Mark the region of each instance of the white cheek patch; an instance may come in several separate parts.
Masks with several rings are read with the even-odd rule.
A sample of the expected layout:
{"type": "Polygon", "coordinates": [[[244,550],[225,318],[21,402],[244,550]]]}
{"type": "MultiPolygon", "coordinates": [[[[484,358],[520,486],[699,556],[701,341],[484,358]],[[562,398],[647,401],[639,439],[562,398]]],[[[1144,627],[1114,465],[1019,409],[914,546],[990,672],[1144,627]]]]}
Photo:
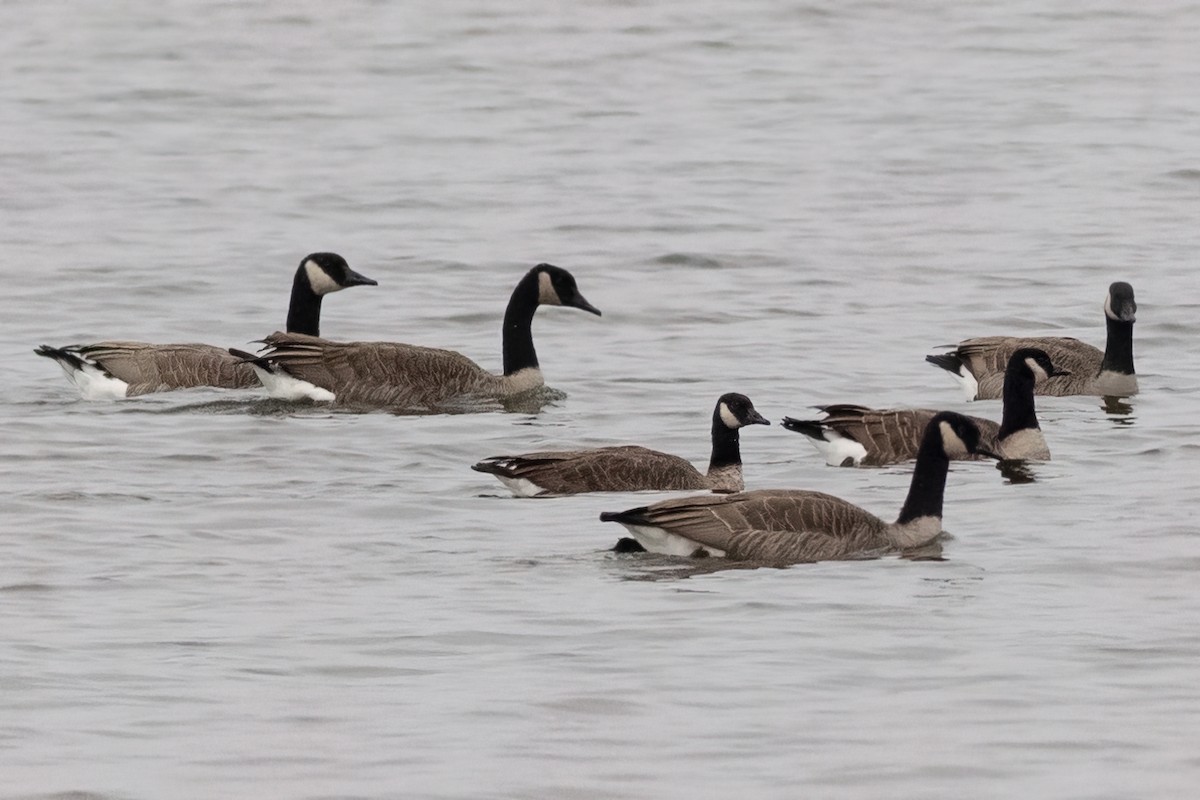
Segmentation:
{"type": "Polygon", "coordinates": [[[1036,360],[1032,358],[1026,358],[1025,363],[1031,371],[1035,378],[1035,382],[1045,380],[1049,377],[1048,374],[1036,360]]]}
{"type": "Polygon", "coordinates": [[[729,408],[726,403],[722,402],[719,406],[719,415],[725,426],[731,429],[735,429],[740,428],[742,424],[729,408]]]}
{"type": "Polygon", "coordinates": [[[1118,320],[1117,315],[1113,312],[1112,305],[1112,297],[1110,293],[1106,298],[1104,304],[1104,310],[1105,314],[1109,319],[1118,320]]]}
{"type": "Polygon", "coordinates": [[[539,303],[545,305],[562,305],[562,301],[553,285],[549,274],[542,271],[539,275],[539,303]]]}
{"type": "Polygon", "coordinates": [[[314,293],[319,296],[329,293],[341,290],[343,287],[335,281],[317,264],[313,260],[305,261],[305,268],[307,277],[310,285],[314,293]]]}
{"type": "Polygon", "coordinates": [[[961,458],[969,455],[968,449],[962,440],[953,429],[948,422],[942,420],[939,424],[943,442],[943,448],[947,456],[951,458],[961,458]]]}

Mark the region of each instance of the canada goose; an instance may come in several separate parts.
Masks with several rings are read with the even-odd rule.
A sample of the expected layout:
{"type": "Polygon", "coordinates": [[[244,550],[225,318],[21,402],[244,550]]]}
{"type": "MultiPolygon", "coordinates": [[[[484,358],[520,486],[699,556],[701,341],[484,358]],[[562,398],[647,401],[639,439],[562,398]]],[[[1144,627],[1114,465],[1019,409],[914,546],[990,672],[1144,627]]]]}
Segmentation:
{"type": "Polygon", "coordinates": [[[509,300],[502,329],[503,375],[492,374],[458,352],[390,342],[337,342],[304,335],[276,333],[263,340],[266,348],[260,356],[231,351],[251,363],[272,397],[318,400],[377,407],[432,408],[456,398],[502,398],[532,390],[544,384],[532,338],[531,322],[539,305],[560,305],[578,308],[600,316],[601,312],[583,298],[571,273],[550,264],[538,264],[519,281],[509,300]]]}
{"type": "MultiPolygon", "coordinates": [[[[35,353],[55,360],[87,400],[113,399],[201,386],[234,389],[252,388],[259,383],[253,369],[221,347],[202,344],[154,344],[126,341],[106,341],[88,345],[56,348],[44,345],[35,349],[35,353]]],[[[377,285],[376,281],[355,272],[340,255],[332,253],[312,253],[302,260],[294,276],[286,329],[303,334],[318,335],[322,299],[325,294],[360,285],[377,285]]]]}
{"type": "Polygon", "coordinates": [[[1136,305],[1131,284],[1124,282],[1113,282],[1110,287],[1104,306],[1107,328],[1107,341],[1105,352],[1071,337],[1017,337],[997,336],[969,339],[959,343],[956,349],[948,353],[927,355],[925,360],[951,373],[961,384],[967,400],[999,398],[1002,392],[1004,366],[1013,351],[1022,347],[1037,347],[1047,352],[1055,364],[1069,371],[1037,382],[1036,394],[1057,396],[1076,395],[1131,396],[1139,391],[1134,367],[1132,333],[1136,315],[1136,305]]]}
{"type": "MultiPolygon", "coordinates": [[[[785,417],[781,426],[809,437],[830,466],[876,466],[906,461],[916,457],[924,430],[937,411],[926,409],[877,410],[855,405],[831,405],[818,407],[828,415],[824,419],[806,421],[785,417]]],[[[1056,368],[1047,354],[1038,348],[1020,348],[1011,355],[1005,372],[1002,422],[998,425],[993,421],[976,417],[968,417],[980,429],[983,447],[1005,459],[1050,460],[1050,453],[1037,420],[1034,395],[1035,381],[1065,374],[1056,368]]],[[[963,457],[977,460],[986,456],[976,454],[963,457]]]]}
{"type": "Polygon", "coordinates": [[[739,442],[739,428],[752,424],[770,425],[755,409],[749,398],[742,394],[728,393],[719,398],[712,416],[712,451],[707,474],[701,473],[688,461],[680,457],[638,446],[616,446],[574,451],[538,452],[515,456],[490,457],[472,466],[474,470],[494,475],[518,496],[539,497],[587,492],[661,490],[710,490],[718,492],[737,492],[744,487],[739,442]]]}
{"type": "Polygon", "coordinates": [[[667,500],[626,511],[601,513],[600,520],[620,522],[647,551],[682,556],[712,556],[777,565],[844,558],[912,548],[929,543],[940,534],[945,483],[950,459],[979,451],[980,431],[969,418],[953,412],[938,412],[926,426],[909,491],[897,521],[889,524],[854,504],[824,493],[799,490],[760,490],[724,495],[697,495],[667,500]]]}

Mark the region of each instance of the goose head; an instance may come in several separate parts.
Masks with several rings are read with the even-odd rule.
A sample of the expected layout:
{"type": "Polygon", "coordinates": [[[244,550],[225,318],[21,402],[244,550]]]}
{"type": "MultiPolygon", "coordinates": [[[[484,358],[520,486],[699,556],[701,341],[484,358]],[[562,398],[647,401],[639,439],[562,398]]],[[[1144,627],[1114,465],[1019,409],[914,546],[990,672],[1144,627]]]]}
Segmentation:
{"type": "Polygon", "coordinates": [[[1104,305],[1106,317],[1114,321],[1132,323],[1136,321],[1136,312],[1137,308],[1132,287],[1128,282],[1115,282],[1110,285],[1109,292],[1104,305]]]}
{"type": "Polygon", "coordinates": [[[537,276],[538,292],[538,303],[544,305],[554,305],[574,307],[601,316],[601,311],[590,304],[578,290],[575,278],[566,270],[550,264],[543,263],[533,268],[532,272],[537,276]]]}
{"type": "Polygon", "coordinates": [[[1039,348],[1018,348],[1010,357],[1007,370],[1018,370],[1027,369],[1036,381],[1042,381],[1049,377],[1071,375],[1069,371],[1057,368],[1053,363],[1049,355],[1043,350],[1039,348]]]}
{"type": "Polygon", "coordinates": [[[973,454],[979,454],[999,459],[998,455],[980,447],[981,433],[975,423],[963,415],[953,412],[940,412],[932,418],[926,429],[926,437],[936,436],[941,450],[947,459],[961,458],[973,454]]]}
{"type": "Polygon", "coordinates": [[[323,252],[308,255],[301,263],[300,269],[304,274],[314,294],[320,296],[354,286],[367,285],[377,286],[377,282],[353,270],[341,255],[323,252]]]}
{"type": "Polygon", "coordinates": [[[748,397],[738,393],[726,393],[719,398],[716,409],[717,416],[727,428],[736,430],[747,425],[755,424],[770,425],[770,422],[759,414],[748,397]]]}

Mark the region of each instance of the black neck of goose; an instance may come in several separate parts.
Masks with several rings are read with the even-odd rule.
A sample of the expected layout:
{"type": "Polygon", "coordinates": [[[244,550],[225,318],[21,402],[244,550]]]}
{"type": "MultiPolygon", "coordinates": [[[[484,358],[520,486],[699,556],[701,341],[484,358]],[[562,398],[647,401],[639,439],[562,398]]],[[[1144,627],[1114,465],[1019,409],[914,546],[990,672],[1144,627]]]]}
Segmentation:
{"type": "Polygon", "coordinates": [[[941,519],[943,511],[943,498],[949,465],[949,461],[944,452],[939,434],[925,434],[918,453],[909,492],[897,522],[903,524],[922,517],[932,516],[941,519]]]}
{"type": "Polygon", "coordinates": [[[533,342],[531,328],[532,320],[539,304],[540,291],[538,274],[532,271],[520,281],[511,295],[504,318],[502,334],[503,366],[505,375],[511,375],[527,368],[538,368],[539,364],[533,342]]]}
{"type": "Polygon", "coordinates": [[[714,412],[712,426],[712,450],[709,469],[712,469],[741,464],[740,449],[740,430],[736,428],[730,428],[722,421],[719,408],[714,412]]]}
{"type": "Polygon", "coordinates": [[[1100,371],[1110,371],[1127,375],[1135,375],[1133,353],[1133,323],[1111,319],[1106,316],[1107,330],[1107,343],[1100,371]]]}
{"type": "Polygon", "coordinates": [[[287,332],[304,334],[312,336],[320,336],[319,331],[322,297],[312,290],[305,268],[302,266],[297,272],[293,282],[286,327],[287,332]]]}
{"type": "Polygon", "coordinates": [[[1036,378],[1025,364],[1018,369],[1009,371],[1005,377],[1003,388],[1003,412],[998,437],[1002,439],[1019,430],[1039,428],[1036,413],[1034,394],[1036,378]]]}

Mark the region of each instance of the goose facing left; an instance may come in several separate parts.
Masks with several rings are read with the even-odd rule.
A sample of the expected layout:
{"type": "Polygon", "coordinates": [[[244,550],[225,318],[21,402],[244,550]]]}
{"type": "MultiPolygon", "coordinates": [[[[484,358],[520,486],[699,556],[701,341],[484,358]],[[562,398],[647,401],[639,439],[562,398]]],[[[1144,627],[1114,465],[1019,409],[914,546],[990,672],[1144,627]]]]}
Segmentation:
{"type": "Polygon", "coordinates": [[[531,323],[539,305],[575,307],[598,316],[602,313],[582,296],[573,277],[566,269],[542,263],[529,270],[518,283],[510,297],[504,317],[502,332],[503,374],[494,374],[458,352],[391,342],[338,342],[307,335],[276,333],[264,339],[265,351],[258,356],[235,352],[252,366],[272,396],[289,399],[305,398],[368,407],[436,409],[459,399],[498,399],[523,393],[545,385],[532,338],[531,323]]]}
{"type": "Polygon", "coordinates": [[[490,457],[472,466],[474,470],[494,475],[518,496],[541,497],[589,492],[702,490],[707,489],[718,492],[737,492],[744,487],[738,430],[747,425],[771,423],[759,414],[748,397],[737,393],[727,393],[719,398],[712,416],[712,451],[707,473],[701,473],[688,461],[680,457],[634,445],[615,446],[573,451],[538,452],[515,456],[490,457]]]}
{"type": "MultiPolygon", "coordinates": [[[[57,348],[43,345],[33,352],[57,362],[84,398],[89,400],[114,399],[194,387],[213,387],[231,389],[252,388],[260,384],[253,370],[222,347],[196,343],[157,344],[129,341],[106,341],[98,343],[57,348]]],[[[287,319],[288,331],[318,336],[322,301],[325,295],[355,286],[378,285],[376,281],[353,270],[341,256],[333,253],[312,253],[302,260],[294,275],[287,319]]]]}
{"type": "Polygon", "coordinates": [[[797,490],[760,490],[724,495],[698,495],[668,500],[620,512],[602,512],[600,520],[622,523],[646,551],[679,556],[713,556],[777,566],[796,563],[842,559],[906,550],[929,544],[941,533],[944,492],[950,458],[980,451],[980,430],[968,417],[952,412],[940,412],[927,425],[905,502],[896,521],[889,523],[863,509],[837,497],[818,492],[797,490]]]}

